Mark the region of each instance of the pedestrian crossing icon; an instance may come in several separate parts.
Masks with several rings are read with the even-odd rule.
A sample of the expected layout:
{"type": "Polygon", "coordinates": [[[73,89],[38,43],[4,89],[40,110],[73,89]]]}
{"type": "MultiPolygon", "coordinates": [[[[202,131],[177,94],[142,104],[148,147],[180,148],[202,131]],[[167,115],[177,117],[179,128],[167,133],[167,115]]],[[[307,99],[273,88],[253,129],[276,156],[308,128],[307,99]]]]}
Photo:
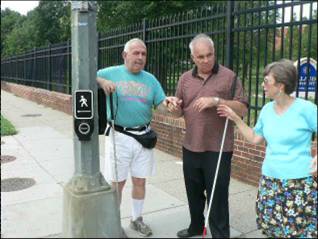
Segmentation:
{"type": "Polygon", "coordinates": [[[86,106],[84,107],[88,107],[87,103],[87,99],[83,96],[85,95],[81,95],[80,104],[81,102],[81,107],[86,106]]]}
{"type": "Polygon", "coordinates": [[[93,110],[92,106],[93,98],[93,94],[91,90],[77,90],[75,91],[74,104],[74,117],[77,119],[92,119],[93,117],[93,110]]]}

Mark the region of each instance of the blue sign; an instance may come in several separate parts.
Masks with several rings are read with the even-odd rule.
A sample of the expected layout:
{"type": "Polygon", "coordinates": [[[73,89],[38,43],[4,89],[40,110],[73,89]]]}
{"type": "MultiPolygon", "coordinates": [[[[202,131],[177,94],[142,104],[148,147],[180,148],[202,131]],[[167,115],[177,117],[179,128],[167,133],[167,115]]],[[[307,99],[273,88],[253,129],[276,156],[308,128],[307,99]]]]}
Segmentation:
{"type": "Polygon", "coordinates": [[[312,61],[311,59],[310,63],[307,63],[307,58],[303,59],[301,59],[299,70],[299,84],[298,88],[299,92],[307,92],[305,91],[311,92],[315,92],[317,85],[317,71],[315,61],[312,61]]]}

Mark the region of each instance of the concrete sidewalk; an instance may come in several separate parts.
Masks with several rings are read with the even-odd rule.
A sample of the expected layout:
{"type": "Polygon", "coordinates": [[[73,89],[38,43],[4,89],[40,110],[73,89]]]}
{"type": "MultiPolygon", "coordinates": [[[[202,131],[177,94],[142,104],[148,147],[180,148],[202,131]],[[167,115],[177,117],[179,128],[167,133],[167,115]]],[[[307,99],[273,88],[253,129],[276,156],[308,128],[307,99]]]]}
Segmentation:
{"type": "MultiPolygon", "coordinates": [[[[61,237],[62,226],[63,186],[72,176],[74,168],[73,145],[73,133],[72,116],[18,97],[1,90],[1,114],[15,125],[18,131],[17,135],[1,137],[1,237],[5,238],[14,237],[61,237]],[[12,178],[28,178],[32,186],[21,190],[14,190],[21,186],[12,178]],[[6,162],[4,156],[15,156],[15,160],[6,162]]],[[[147,194],[144,211],[144,221],[152,227],[154,238],[167,238],[176,237],[176,231],[188,227],[189,221],[189,216],[186,196],[182,172],[182,160],[155,149],[155,156],[157,163],[157,174],[147,181],[147,194]]],[[[263,237],[256,228],[254,208],[257,188],[240,182],[232,178],[230,186],[230,215],[231,237],[253,238],[258,237],[263,237]]],[[[125,189],[121,209],[122,225],[128,236],[135,238],[140,236],[129,228],[131,205],[130,193],[131,187],[130,181],[125,189]]],[[[104,136],[100,136],[100,159],[101,169],[104,169],[104,136]]]]}

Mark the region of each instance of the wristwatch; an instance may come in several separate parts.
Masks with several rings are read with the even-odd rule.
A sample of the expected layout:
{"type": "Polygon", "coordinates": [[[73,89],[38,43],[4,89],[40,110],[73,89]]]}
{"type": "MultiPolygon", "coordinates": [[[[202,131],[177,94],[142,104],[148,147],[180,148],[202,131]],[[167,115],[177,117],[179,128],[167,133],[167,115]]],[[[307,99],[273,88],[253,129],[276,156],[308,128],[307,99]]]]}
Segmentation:
{"type": "Polygon", "coordinates": [[[214,97],[214,99],[216,102],[216,107],[220,102],[220,98],[218,97],[214,97]]]}

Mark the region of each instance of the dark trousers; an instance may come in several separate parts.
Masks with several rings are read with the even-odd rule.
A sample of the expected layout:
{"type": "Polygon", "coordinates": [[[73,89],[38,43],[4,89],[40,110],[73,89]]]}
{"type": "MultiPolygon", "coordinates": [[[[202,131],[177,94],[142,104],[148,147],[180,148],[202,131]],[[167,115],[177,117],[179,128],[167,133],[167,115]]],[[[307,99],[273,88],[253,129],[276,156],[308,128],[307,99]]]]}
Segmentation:
{"type": "MultiPolygon", "coordinates": [[[[204,152],[193,152],[183,148],[183,169],[186,189],[191,219],[190,227],[187,229],[193,232],[201,233],[204,227],[204,213],[205,203],[209,204],[217,163],[219,152],[214,152],[210,151],[204,152]],[[205,190],[206,192],[208,199],[207,201],[204,192],[205,190]]],[[[209,224],[213,239],[214,238],[219,238],[230,237],[229,218],[228,194],[230,178],[232,152],[223,152],[214,193],[213,201],[209,218],[209,224]]]]}

